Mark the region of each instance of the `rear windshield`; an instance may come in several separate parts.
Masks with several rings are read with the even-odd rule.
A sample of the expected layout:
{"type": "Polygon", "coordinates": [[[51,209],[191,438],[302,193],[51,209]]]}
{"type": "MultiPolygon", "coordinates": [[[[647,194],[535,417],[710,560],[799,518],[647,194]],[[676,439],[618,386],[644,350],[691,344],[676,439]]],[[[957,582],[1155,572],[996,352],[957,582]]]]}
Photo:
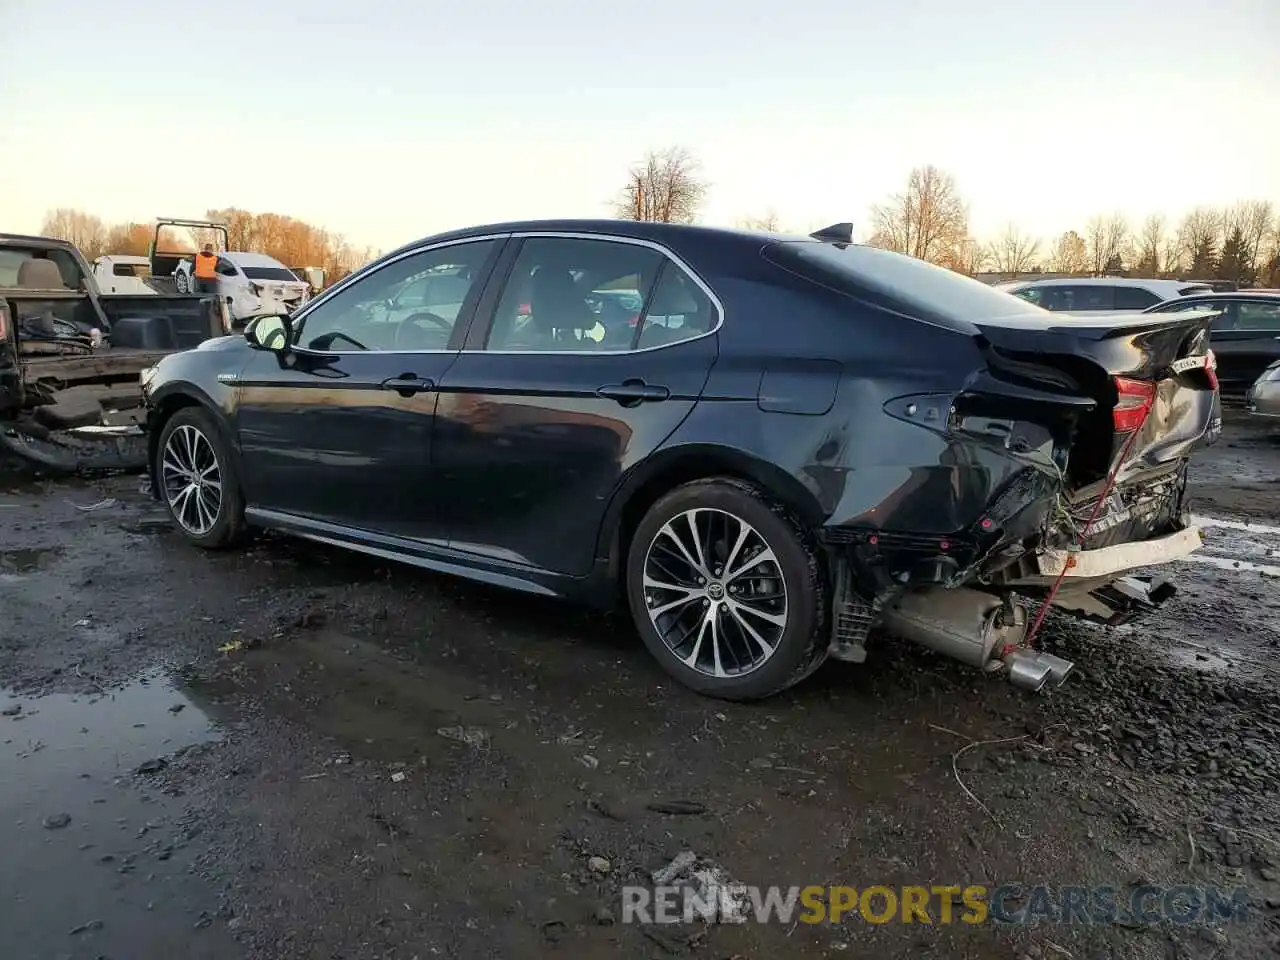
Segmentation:
{"type": "Polygon", "coordinates": [[[1179,296],[1186,296],[1194,294],[1209,293],[1214,292],[1213,287],[1206,285],[1194,285],[1180,288],[1179,289],[1179,296]]]}
{"type": "Polygon", "coordinates": [[[960,320],[983,320],[1044,315],[1048,312],[1013,295],[966,276],[912,257],[866,246],[854,245],[843,247],[821,242],[791,241],[769,245],[764,254],[766,258],[785,268],[821,282],[844,279],[866,290],[880,293],[928,314],[960,320]]]}
{"type": "Polygon", "coordinates": [[[242,266],[241,271],[250,280],[297,281],[298,279],[292,272],[285,268],[281,267],[242,266]]]}
{"type": "Polygon", "coordinates": [[[73,290],[81,289],[82,274],[75,257],[68,249],[28,249],[15,246],[0,248],[0,287],[18,287],[23,264],[27,261],[37,259],[48,259],[56,265],[61,278],[63,287],[73,290]]]}

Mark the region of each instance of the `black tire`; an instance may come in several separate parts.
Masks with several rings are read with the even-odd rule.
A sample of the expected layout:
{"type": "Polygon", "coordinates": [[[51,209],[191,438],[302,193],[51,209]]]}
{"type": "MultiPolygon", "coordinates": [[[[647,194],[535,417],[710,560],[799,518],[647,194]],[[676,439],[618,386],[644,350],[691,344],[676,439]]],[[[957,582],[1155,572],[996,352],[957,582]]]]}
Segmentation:
{"type": "Polygon", "coordinates": [[[191,543],[204,549],[220,549],[232,546],[242,541],[246,530],[243,493],[234,454],[221,428],[211,413],[199,407],[182,408],[165,422],[158,441],[152,470],[162,500],[177,530],[191,543]],[[176,511],[166,486],[165,460],[170,441],[181,430],[195,430],[207,442],[216,461],[221,482],[221,494],[215,519],[207,531],[194,530],[176,511]]]}
{"type": "Polygon", "coordinates": [[[824,578],[813,538],[793,514],[754,485],[733,478],[712,478],[684,484],[659,499],[644,516],[631,540],[626,567],[626,591],[634,622],[646,646],[667,672],[686,686],[702,694],[728,700],[759,700],[783,691],[808,676],[825,660],[829,643],[826,634],[827,615],[824,578]],[[651,547],[668,522],[693,509],[719,511],[751,526],[777,558],[776,568],[785,586],[785,619],[770,655],[750,671],[728,676],[715,676],[690,666],[668,644],[650,616],[644,580],[651,547]]]}

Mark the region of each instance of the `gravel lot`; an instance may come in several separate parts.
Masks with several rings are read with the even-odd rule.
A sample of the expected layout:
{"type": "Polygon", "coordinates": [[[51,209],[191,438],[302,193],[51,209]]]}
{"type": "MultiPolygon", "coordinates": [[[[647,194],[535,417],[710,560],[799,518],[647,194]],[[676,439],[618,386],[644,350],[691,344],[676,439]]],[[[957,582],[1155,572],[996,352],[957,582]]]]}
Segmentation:
{"type": "Polygon", "coordinates": [[[283,538],[266,536],[239,554],[206,555],[182,544],[131,476],[76,483],[0,481],[0,928],[7,958],[157,958],[700,957],[1238,958],[1280,955],[1280,582],[1280,436],[1235,417],[1193,470],[1194,508],[1209,532],[1203,555],[1170,571],[1181,591],[1156,617],[1110,631],[1051,621],[1045,644],[1081,665],[1060,691],[1034,698],[926,653],[882,641],[864,666],[831,663],[798,689],[761,705],[732,705],[701,698],[673,685],[649,659],[627,622],[283,538]],[[1220,926],[1151,924],[997,926],[845,923],[644,926],[620,924],[621,886],[638,883],[688,849],[749,885],[889,884],[1213,885],[1250,891],[1247,915],[1220,926]]]}

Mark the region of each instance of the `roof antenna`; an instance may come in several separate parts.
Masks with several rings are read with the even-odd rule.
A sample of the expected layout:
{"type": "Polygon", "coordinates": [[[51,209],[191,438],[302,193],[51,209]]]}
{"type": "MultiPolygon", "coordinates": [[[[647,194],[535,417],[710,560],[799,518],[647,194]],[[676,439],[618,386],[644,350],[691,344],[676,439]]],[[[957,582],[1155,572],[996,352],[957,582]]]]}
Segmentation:
{"type": "Polygon", "coordinates": [[[853,244],[853,224],[849,222],[833,224],[810,234],[811,239],[838,244],[853,244]]]}

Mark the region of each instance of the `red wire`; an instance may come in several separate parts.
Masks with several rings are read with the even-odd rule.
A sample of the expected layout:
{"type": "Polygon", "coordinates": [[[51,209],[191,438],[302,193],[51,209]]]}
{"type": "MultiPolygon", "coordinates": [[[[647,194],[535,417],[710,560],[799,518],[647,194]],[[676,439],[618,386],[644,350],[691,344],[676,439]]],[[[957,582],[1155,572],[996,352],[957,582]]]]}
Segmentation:
{"type": "MultiPolygon", "coordinates": [[[[1111,470],[1103,489],[1096,502],[1091,515],[1084,527],[1077,535],[1076,546],[1082,546],[1088,532],[1097,518],[1103,505],[1115,482],[1121,467],[1127,459],[1132,446],[1150,414],[1152,406],[1148,406],[1140,422],[1128,439],[1115,465],[1111,470]]],[[[1060,573],[1051,587],[1021,645],[1030,647],[1042,624],[1052,603],[1068,572],[1074,564],[1074,558],[1069,554],[1060,573]]],[[[1017,648],[1018,644],[1007,644],[1002,648],[1001,659],[1017,648]]]]}

